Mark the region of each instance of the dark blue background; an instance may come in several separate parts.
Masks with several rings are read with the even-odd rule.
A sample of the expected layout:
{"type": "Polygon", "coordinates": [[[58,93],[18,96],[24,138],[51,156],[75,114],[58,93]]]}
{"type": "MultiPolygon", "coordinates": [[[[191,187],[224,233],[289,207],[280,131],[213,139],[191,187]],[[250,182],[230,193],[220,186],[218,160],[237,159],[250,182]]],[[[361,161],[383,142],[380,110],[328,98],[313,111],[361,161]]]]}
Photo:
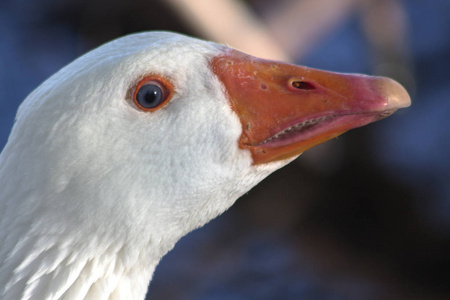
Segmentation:
{"type": "MultiPolygon", "coordinates": [[[[409,22],[409,46],[414,74],[414,83],[408,86],[412,95],[412,106],[379,123],[348,133],[338,140],[330,141],[332,151],[328,156],[339,161],[335,164],[327,162],[325,171],[301,160],[278,172],[252,191],[223,216],[182,239],[157,269],[150,293],[153,299],[324,299],[365,299],[385,293],[399,299],[412,294],[419,297],[450,296],[450,157],[450,0],[409,0],[404,2],[409,22]]],[[[171,10],[157,2],[113,1],[2,0],[0,4],[0,149],[4,146],[13,123],[15,113],[22,100],[45,79],[78,56],[108,40],[130,32],[157,29],[173,30],[195,35],[171,10]]],[[[371,55],[357,16],[348,19],[328,38],[319,44],[301,63],[309,66],[337,71],[371,73],[371,55]]],[[[314,154],[307,154],[305,161],[314,162],[314,154]]]]}

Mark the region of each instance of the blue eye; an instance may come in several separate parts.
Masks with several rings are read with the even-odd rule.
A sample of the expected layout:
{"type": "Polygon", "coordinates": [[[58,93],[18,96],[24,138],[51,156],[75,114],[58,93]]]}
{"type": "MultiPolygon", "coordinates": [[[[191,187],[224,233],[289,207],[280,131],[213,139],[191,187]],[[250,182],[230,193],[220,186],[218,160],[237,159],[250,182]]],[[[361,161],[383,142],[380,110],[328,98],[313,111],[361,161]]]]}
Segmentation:
{"type": "Polygon", "coordinates": [[[152,84],[146,84],[142,86],[141,86],[136,95],[136,100],[138,104],[144,108],[148,109],[152,109],[158,106],[158,105],[162,103],[163,99],[163,93],[160,87],[156,85],[152,84]]]}
{"type": "Polygon", "coordinates": [[[145,111],[153,111],[162,107],[167,101],[171,93],[172,87],[170,84],[170,91],[158,80],[153,80],[143,79],[138,85],[135,91],[134,96],[134,101],[137,106],[141,109],[145,111]]]}

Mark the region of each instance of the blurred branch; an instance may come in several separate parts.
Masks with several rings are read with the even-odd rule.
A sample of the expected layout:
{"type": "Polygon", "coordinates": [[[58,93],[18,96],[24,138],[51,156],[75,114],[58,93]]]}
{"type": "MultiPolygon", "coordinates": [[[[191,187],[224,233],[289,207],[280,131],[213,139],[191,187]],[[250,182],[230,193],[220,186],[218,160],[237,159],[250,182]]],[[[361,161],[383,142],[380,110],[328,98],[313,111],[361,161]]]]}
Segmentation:
{"type": "Polygon", "coordinates": [[[279,44],[276,39],[258,18],[249,7],[239,0],[216,0],[214,1],[202,0],[193,1],[189,0],[168,0],[167,2],[199,32],[207,38],[225,43],[244,52],[260,57],[287,61],[291,60],[288,54],[279,44]]]}
{"type": "Polygon", "coordinates": [[[339,24],[349,16],[355,6],[361,0],[305,0],[301,1],[280,1],[274,2],[274,9],[266,12],[265,19],[268,26],[280,41],[288,53],[298,61],[316,46],[326,35],[331,33],[339,24]]]}

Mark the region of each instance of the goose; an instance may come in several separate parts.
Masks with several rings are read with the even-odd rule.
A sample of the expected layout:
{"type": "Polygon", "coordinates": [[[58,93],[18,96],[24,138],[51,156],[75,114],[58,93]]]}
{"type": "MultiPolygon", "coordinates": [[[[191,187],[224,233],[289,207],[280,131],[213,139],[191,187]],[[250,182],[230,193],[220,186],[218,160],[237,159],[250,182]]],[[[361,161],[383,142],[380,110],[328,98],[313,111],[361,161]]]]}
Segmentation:
{"type": "Polygon", "coordinates": [[[410,105],[409,95],[400,84],[388,78],[336,73],[256,58],[224,45],[169,32],[143,32],[119,38],[87,53],[60,70],[32,92],[19,107],[9,139],[0,156],[0,299],[144,299],[156,265],[181,237],[223,213],[242,195],[271,173],[297,158],[304,151],[349,130],[389,116],[396,110],[410,105]]]}

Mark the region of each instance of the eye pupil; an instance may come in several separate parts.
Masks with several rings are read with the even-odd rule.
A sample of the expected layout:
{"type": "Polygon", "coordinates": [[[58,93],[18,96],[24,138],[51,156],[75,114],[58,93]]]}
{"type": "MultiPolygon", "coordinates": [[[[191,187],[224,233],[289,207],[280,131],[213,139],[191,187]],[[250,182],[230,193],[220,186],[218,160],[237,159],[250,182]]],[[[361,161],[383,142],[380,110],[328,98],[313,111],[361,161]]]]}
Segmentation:
{"type": "Polygon", "coordinates": [[[157,107],[163,100],[163,93],[160,87],[154,84],[146,84],[141,87],[140,88],[136,95],[136,100],[138,104],[144,108],[151,109],[157,107]]]}
{"type": "Polygon", "coordinates": [[[152,112],[157,110],[165,106],[171,98],[173,91],[173,86],[170,81],[164,78],[158,77],[160,76],[151,75],[141,79],[134,88],[134,91],[132,95],[134,104],[141,110],[147,112],[152,112]]]}

